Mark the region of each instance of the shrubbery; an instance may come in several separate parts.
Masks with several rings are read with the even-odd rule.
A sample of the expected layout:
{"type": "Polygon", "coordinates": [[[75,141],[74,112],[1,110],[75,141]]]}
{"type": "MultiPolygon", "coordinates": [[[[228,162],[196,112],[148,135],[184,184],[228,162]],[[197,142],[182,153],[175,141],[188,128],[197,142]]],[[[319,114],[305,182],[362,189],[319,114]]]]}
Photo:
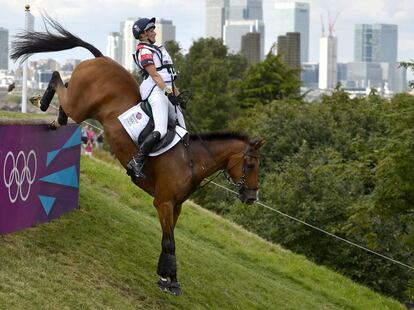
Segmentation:
{"type": "MultiPolygon", "coordinates": [[[[222,129],[247,132],[252,138],[260,137],[267,139],[267,144],[261,151],[261,200],[276,209],[378,252],[413,266],[414,230],[414,97],[404,94],[397,95],[390,100],[382,99],[374,93],[365,98],[350,99],[347,94],[338,88],[332,95],[323,97],[317,102],[303,102],[298,95],[299,82],[295,72],[287,68],[277,56],[270,55],[262,62],[246,69],[246,65],[239,56],[229,55],[220,41],[211,39],[202,39],[194,43],[187,55],[181,55],[179,46],[175,45],[174,56],[181,72],[180,87],[193,90],[193,98],[190,104],[191,114],[186,117],[190,129],[214,130],[222,129]]],[[[413,295],[414,273],[409,269],[337,240],[281,216],[257,205],[247,206],[241,204],[231,195],[210,185],[192,196],[205,207],[232,219],[269,240],[276,242],[317,262],[328,266],[379,291],[403,300],[413,295]]],[[[219,178],[220,182],[226,184],[225,180],[219,178]]]]}

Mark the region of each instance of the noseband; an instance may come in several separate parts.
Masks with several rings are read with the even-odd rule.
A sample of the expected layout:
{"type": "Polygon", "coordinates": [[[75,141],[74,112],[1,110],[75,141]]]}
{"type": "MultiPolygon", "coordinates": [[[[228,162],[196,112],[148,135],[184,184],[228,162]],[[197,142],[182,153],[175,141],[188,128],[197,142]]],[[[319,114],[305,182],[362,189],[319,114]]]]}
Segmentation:
{"type": "Polygon", "coordinates": [[[231,178],[229,174],[226,170],[223,170],[223,173],[226,178],[230,184],[234,185],[240,192],[240,190],[249,191],[256,191],[259,189],[257,188],[248,188],[246,185],[248,167],[247,166],[246,159],[247,157],[258,158],[258,156],[253,154],[249,153],[250,147],[247,143],[245,150],[243,151],[243,155],[237,163],[228,169],[229,170],[236,166],[242,161],[243,161],[242,175],[241,176],[239,181],[238,182],[234,182],[231,178]]]}

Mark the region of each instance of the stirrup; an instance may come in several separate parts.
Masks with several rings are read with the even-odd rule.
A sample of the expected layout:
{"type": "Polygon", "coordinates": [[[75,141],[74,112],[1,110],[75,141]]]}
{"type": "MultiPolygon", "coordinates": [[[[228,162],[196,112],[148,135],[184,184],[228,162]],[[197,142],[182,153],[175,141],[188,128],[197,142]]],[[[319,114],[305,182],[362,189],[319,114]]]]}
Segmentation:
{"type": "Polygon", "coordinates": [[[134,157],[128,162],[127,167],[127,173],[132,179],[141,178],[145,179],[146,177],[144,173],[142,171],[145,163],[145,159],[143,162],[137,162],[134,157]]]}

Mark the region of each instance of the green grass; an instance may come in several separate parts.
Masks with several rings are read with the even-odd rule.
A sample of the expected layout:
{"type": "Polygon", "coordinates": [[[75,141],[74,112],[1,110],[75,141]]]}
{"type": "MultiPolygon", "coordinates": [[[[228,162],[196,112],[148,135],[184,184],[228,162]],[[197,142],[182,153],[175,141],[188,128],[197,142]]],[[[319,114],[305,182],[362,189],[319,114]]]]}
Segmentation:
{"type": "Polygon", "coordinates": [[[156,285],[156,265],[160,250],[161,230],[151,198],[130,183],[127,177],[121,169],[94,159],[82,158],[81,173],[80,209],[51,222],[25,231],[0,237],[0,309],[234,309],[402,309],[401,305],[393,300],[379,295],[325,268],[317,266],[302,257],[269,243],[231,223],[191,203],[186,203],[176,229],[176,239],[179,276],[184,295],[176,297],[160,292],[156,285]]]}
{"type": "Polygon", "coordinates": [[[24,119],[28,119],[26,118],[35,119],[43,119],[48,118],[52,119],[54,117],[49,114],[43,113],[28,113],[14,112],[4,111],[0,110],[0,118],[5,118],[24,119]]]}

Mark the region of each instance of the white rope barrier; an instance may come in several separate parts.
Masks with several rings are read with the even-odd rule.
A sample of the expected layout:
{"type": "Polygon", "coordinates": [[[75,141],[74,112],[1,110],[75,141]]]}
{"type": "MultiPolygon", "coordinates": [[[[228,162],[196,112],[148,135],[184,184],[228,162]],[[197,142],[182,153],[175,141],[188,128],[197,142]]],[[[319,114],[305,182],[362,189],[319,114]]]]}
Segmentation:
{"type": "MultiPolygon", "coordinates": [[[[382,258],[412,270],[414,270],[414,267],[404,263],[382,254],[360,245],[338,236],[327,231],[305,222],[292,216],[291,216],[271,207],[270,207],[259,201],[254,202],[261,206],[279,214],[292,220],[300,223],[318,231],[337,239],[344,242],[378,256],[382,258]]],[[[216,186],[235,194],[238,196],[237,192],[215,182],[211,182],[216,186]]]]}

